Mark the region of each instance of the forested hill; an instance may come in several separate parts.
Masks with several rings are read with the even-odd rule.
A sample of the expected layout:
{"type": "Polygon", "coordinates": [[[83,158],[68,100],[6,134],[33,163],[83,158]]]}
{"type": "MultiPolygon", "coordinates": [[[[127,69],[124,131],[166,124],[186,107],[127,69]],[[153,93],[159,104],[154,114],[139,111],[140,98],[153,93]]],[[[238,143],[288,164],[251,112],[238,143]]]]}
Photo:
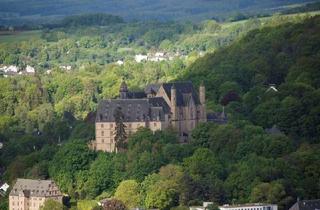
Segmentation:
{"type": "Polygon", "coordinates": [[[266,128],[275,125],[279,126],[282,130],[291,135],[295,136],[299,136],[310,140],[319,142],[320,110],[319,102],[320,97],[320,15],[298,24],[288,24],[280,26],[276,28],[265,28],[248,33],[244,38],[228,47],[220,50],[213,54],[209,54],[192,64],[184,77],[197,82],[204,81],[208,89],[209,97],[217,103],[223,102],[228,104],[229,111],[233,113],[233,117],[242,118],[247,118],[260,125],[266,128]],[[270,84],[275,84],[277,91],[273,89],[268,89],[270,84]],[[237,102],[227,103],[234,100],[238,100],[237,102]],[[235,96],[234,91],[241,97],[235,96]]]}
{"type": "Polygon", "coordinates": [[[134,19],[145,20],[149,19],[168,20],[178,19],[182,20],[189,19],[200,19],[216,17],[220,17],[241,12],[242,13],[258,14],[261,13],[277,11],[285,8],[289,5],[310,2],[310,0],[229,0],[160,0],[138,0],[134,1],[130,0],[123,0],[119,1],[115,0],[84,0],[80,1],[76,0],[57,0],[53,1],[45,0],[40,1],[38,0],[27,1],[23,0],[1,0],[0,15],[0,19],[5,20],[26,17],[26,20],[37,19],[41,19],[49,17],[63,16],[73,14],[103,12],[121,16],[127,19],[134,19]]]}

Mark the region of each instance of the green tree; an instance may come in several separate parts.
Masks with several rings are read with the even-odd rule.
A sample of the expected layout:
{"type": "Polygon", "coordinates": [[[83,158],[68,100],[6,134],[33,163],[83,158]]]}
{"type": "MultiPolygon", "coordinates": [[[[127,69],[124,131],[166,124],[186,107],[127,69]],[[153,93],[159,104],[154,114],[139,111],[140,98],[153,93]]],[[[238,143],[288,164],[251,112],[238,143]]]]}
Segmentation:
{"type": "Polygon", "coordinates": [[[51,199],[47,199],[44,203],[42,207],[39,209],[44,210],[61,210],[63,209],[63,205],[59,202],[51,199]]]}
{"type": "Polygon", "coordinates": [[[115,198],[122,201],[127,207],[131,209],[132,208],[139,207],[141,204],[142,198],[140,192],[140,187],[138,182],[134,180],[124,180],[126,181],[122,181],[117,188],[115,194],[115,198]]]}
{"type": "Polygon", "coordinates": [[[127,137],[127,135],[125,129],[126,127],[124,123],[124,115],[121,109],[121,107],[119,107],[115,110],[114,115],[116,125],[115,130],[115,143],[117,150],[117,151],[121,152],[125,150],[126,150],[127,146],[127,141],[126,143],[127,137]]]}

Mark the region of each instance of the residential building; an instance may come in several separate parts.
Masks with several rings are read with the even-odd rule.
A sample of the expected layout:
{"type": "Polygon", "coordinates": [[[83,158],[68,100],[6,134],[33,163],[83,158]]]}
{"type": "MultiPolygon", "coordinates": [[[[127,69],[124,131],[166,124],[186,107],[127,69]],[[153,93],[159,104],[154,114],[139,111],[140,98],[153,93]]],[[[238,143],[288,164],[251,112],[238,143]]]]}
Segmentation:
{"type": "Polygon", "coordinates": [[[255,203],[253,204],[245,204],[231,205],[225,204],[227,205],[219,206],[219,208],[221,210],[276,210],[278,209],[277,205],[273,204],[255,203]]]}
{"type": "Polygon", "coordinates": [[[299,201],[299,200],[288,210],[319,210],[320,208],[320,199],[315,199],[317,200],[303,200],[299,201]]]}
{"type": "Polygon", "coordinates": [[[119,92],[120,97],[116,99],[109,99],[101,101],[98,106],[95,125],[96,131],[96,138],[90,145],[92,149],[109,152],[115,152],[115,129],[116,125],[114,113],[116,109],[120,109],[124,117],[123,122],[126,128],[126,134],[129,136],[137,131],[141,127],[146,127],[153,131],[159,130],[163,130],[170,127],[177,131],[181,143],[187,142],[191,132],[200,122],[207,122],[205,99],[205,86],[201,84],[197,92],[191,82],[181,82],[157,84],[148,85],[143,92],[130,92],[125,82],[122,82],[119,92]]]}
{"type": "Polygon", "coordinates": [[[62,203],[62,198],[63,196],[58,187],[52,180],[43,180],[21,179],[17,179],[17,180],[11,191],[9,195],[9,210],[39,210],[44,203],[46,199],[52,199],[62,203]]]}

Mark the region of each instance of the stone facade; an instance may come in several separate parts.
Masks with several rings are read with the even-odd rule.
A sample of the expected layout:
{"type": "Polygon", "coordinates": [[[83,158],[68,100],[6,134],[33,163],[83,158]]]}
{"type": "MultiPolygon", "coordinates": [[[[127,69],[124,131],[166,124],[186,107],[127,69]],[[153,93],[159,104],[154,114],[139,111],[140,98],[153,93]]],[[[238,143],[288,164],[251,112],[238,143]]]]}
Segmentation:
{"type": "Polygon", "coordinates": [[[53,181],[49,180],[41,180],[21,179],[17,179],[17,180],[11,191],[9,195],[9,210],[39,210],[44,203],[46,199],[52,199],[62,203],[62,198],[63,196],[57,186],[53,181]]]}
{"type": "Polygon", "coordinates": [[[124,123],[127,136],[129,136],[137,131],[139,127],[146,127],[153,131],[162,130],[166,129],[170,127],[177,131],[181,143],[186,143],[191,132],[198,123],[207,121],[206,109],[205,88],[202,84],[200,87],[199,92],[195,90],[191,82],[183,82],[156,84],[148,85],[143,92],[129,92],[124,81],[121,85],[119,93],[120,97],[117,99],[110,99],[101,101],[98,105],[95,128],[96,139],[90,143],[91,148],[95,150],[110,152],[116,152],[115,143],[115,129],[116,125],[115,121],[114,112],[119,107],[124,116],[124,123]]]}

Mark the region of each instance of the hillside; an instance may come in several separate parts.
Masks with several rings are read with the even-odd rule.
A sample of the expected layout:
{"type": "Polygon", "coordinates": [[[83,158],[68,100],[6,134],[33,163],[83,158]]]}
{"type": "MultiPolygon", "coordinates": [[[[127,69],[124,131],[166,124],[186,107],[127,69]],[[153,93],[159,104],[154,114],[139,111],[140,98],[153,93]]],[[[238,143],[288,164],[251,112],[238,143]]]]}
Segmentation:
{"type": "Polygon", "coordinates": [[[93,13],[102,12],[120,16],[126,19],[131,19],[148,20],[152,19],[165,20],[200,20],[214,17],[218,18],[233,15],[240,12],[250,14],[268,13],[285,9],[288,5],[300,3],[311,2],[308,0],[284,0],[280,1],[276,0],[175,0],[174,2],[170,0],[163,0],[159,1],[153,0],[144,0],[134,1],[134,4],[129,0],[118,1],[114,0],[102,1],[104,0],[95,0],[91,1],[85,0],[81,1],[71,0],[62,0],[50,1],[46,0],[40,1],[35,0],[31,1],[17,0],[1,0],[0,17],[4,23],[8,20],[14,21],[23,17],[27,21],[43,19],[81,13],[93,13]]]}
{"type": "MultiPolygon", "coordinates": [[[[1,46],[0,60],[6,64],[25,65],[33,59],[35,63],[41,61],[44,70],[52,67],[52,71],[40,71],[33,75],[19,75],[0,78],[0,142],[4,145],[0,150],[0,179],[12,185],[17,178],[52,179],[58,184],[62,192],[71,196],[71,202],[64,203],[70,209],[99,209],[96,202],[106,198],[115,198],[122,201],[128,208],[138,207],[164,210],[173,209],[187,210],[189,206],[201,205],[203,201],[213,201],[215,205],[250,203],[277,203],[280,210],[288,209],[297,199],[316,199],[320,197],[320,151],[319,137],[320,117],[320,82],[320,15],[283,24],[283,16],[277,16],[268,21],[257,24],[257,20],[243,21],[254,27],[237,27],[237,23],[229,23],[220,27],[215,22],[207,21],[196,27],[187,24],[182,26],[182,33],[173,22],[158,26],[172,31],[159,39],[153,33],[145,35],[145,28],[140,25],[117,25],[120,29],[95,27],[63,30],[44,31],[36,40],[11,43],[11,39],[1,46]],[[153,132],[147,129],[141,129],[129,137],[127,150],[122,153],[103,153],[90,150],[87,143],[94,138],[94,126],[89,119],[101,99],[117,96],[122,77],[127,78],[130,89],[138,89],[151,82],[177,79],[193,81],[197,85],[203,81],[207,89],[208,109],[221,111],[223,104],[229,119],[227,124],[204,123],[194,129],[189,144],[180,144],[174,130],[153,132]],[[164,41],[174,34],[173,43],[177,40],[184,42],[180,36],[190,33],[195,41],[199,35],[209,34],[205,40],[210,40],[217,28],[234,38],[219,46],[207,44],[208,49],[215,49],[214,53],[206,55],[188,66],[178,58],[168,62],[150,63],[135,63],[130,60],[121,66],[106,63],[105,49],[112,48],[108,53],[117,52],[129,45],[142,51],[159,45],[165,46],[164,41]],[[75,69],[68,71],[58,67],[72,61],[75,69]],[[138,37],[136,41],[127,40],[128,34],[138,37]],[[153,44],[139,42],[147,36],[153,44]],[[274,125],[281,129],[268,129],[274,125]],[[224,32],[229,26],[232,30],[224,32]],[[254,30],[246,33],[249,28],[254,30]]],[[[202,50],[201,46],[189,47],[178,43],[166,49],[183,47],[187,50],[202,50]]],[[[8,210],[8,196],[0,199],[0,209],[8,210]]]]}
{"type": "Polygon", "coordinates": [[[252,31],[239,41],[224,49],[219,50],[213,54],[209,54],[193,63],[188,70],[184,78],[190,79],[197,82],[203,80],[207,86],[210,97],[218,105],[221,99],[230,91],[236,91],[241,97],[241,101],[228,104],[228,108],[233,111],[235,115],[251,120],[257,124],[266,127],[270,127],[276,124],[284,131],[288,134],[319,142],[319,132],[318,128],[320,124],[319,117],[319,105],[316,101],[320,100],[319,96],[320,62],[320,15],[298,24],[288,24],[273,28],[269,27],[252,31]],[[266,92],[270,84],[274,84],[279,91],[266,92]]]}

